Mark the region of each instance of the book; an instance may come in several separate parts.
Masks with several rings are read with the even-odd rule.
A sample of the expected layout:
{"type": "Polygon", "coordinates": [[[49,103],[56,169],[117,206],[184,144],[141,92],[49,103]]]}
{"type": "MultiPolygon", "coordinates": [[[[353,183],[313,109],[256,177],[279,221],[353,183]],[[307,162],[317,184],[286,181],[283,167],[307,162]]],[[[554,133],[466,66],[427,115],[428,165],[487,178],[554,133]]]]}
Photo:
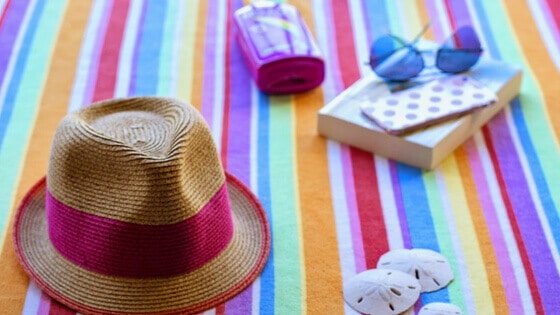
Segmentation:
{"type": "Polygon", "coordinates": [[[502,61],[485,58],[481,58],[475,66],[463,74],[471,77],[496,93],[498,101],[493,105],[485,107],[474,112],[415,132],[399,136],[389,134],[362,113],[360,106],[364,101],[371,101],[391,93],[392,86],[379,78],[372,73],[360,79],[319,110],[318,115],[318,133],[323,136],[400,162],[428,170],[432,170],[445,158],[508,104],[519,93],[522,77],[521,68],[502,61]]]}

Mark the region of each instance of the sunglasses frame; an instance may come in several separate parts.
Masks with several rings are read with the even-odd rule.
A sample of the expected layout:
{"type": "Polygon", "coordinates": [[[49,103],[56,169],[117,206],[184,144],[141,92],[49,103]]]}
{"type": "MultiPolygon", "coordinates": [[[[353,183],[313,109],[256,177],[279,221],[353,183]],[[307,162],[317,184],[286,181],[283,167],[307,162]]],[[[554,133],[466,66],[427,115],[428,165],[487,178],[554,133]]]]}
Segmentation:
{"type": "MultiPolygon", "coordinates": [[[[416,77],[426,68],[424,58],[422,54],[427,52],[431,52],[434,50],[420,50],[415,46],[422,36],[429,28],[430,24],[426,24],[421,31],[412,41],[408,42],[398,36],[389,33],[385,35],[392,38],[401,44],[402,46],[380,56],[372,57],[371,52],[372,48],[370,48],[370,59],[368,64],[375,73],[382,78],[392,81],[406,81],[416,77]],[[379,73],[375,70],[379,65],[373,66],[378,61],[384,59],[403,49],[407,49],[419,56],[421,64],[420,71],[412,75],[405,78],[392,78],[379,73]]],[[[435,63],[435,67],[442,71],[440,72],[454,74],[463,72],[471,68],[478,60],[483,51],[482,47],[476,48],[454,48],[440,47],[436,50],[435,63]],[[476,54],[476,59],[473,63],[466,67],[456,71],[450,71],[446,70],[440,66],[440,57],[442,52],[455,53],[467,53],[476,54]]],[[[384,37],[380,37],[373,42],[372,47],[377,41],[384,37]]],[[[456,32],[452,33],[456,35],[456,32]]]]}

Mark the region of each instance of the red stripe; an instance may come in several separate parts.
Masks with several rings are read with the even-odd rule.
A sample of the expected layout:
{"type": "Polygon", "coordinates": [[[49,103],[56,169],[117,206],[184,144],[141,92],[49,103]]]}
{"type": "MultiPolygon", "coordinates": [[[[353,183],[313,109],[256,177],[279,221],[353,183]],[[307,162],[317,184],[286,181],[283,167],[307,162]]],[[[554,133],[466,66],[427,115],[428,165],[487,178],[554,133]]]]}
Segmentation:
{"type": "Polygon", "coordinates": [[[227,169],[227,162],[228,146],[229,144],[228,139],[230,119],[231,97],[231,80],[230,82],[231,74],[231,40],[234,36],[233,33],[231,16],[233,15],[231,4],[231,1],[226,1],[227,5],[226,24],[227,31],[226,29],[225,56],[224,74],[225,82],[224,94],[225,96],[224,101],[223,116],[221,140],[221,158],[224,169],[227,169]]]}
{"type": "Polygon", "coordinates": [[[0,17],[0,29],[2,28],[4,20],[5,20],[7,13],[11,5],[12,1],[13,0],[8,0],[5,4],[4,9],[1,16],[0,17]]]}
{"type": "Polygon", "coordinates": [[[522,262],[525,267],[525,271],[536,311],[537,314],[545,314],[544,309],[540,295],[538,291],[537,283],[529,257],[528,252],[523,241],[521,232],[513,208],[507,189],[497,156],[490,133],[488,126],[483,126],[483,134],[493,166],[499,186],[501,194],[516,242],[522,262]]]}
{"type": "Polygon", "coordinates": [[[95,102],[100,100],[113,98],[118,68],[118,63],[121,45],[128,13],[129,1],[114,1],[109,20],[104,40],[100,58],[96,82],[92,101],[95,102]]]}
{"type": "Polygon", "coordinates": [[[75,315],[77,311],[74,311],[63,305],[57,301],[51,299],[50,302],[50,306],[48,314],[51,315],[75,315]]]}
{"type": "Polygon", "coordinates": [[[344,87],[347,88],[353,83],[361,77],[359,70],[355,54],[355,47],[352,34],[353,32],[350,13],[347,0],[332,0],[332,5],[334,28],[336,44],[338,51],[338,61],[341,72],[342,79],[344,87]]]}
{"type": "Polygon", "coordinates": [[[224,304],[218,305],[215,309],[215,315],[224,315],[225,313],[226,308],[225,306],[225,302],[224,304]]]}
{"type": "MultiPolygon", "coordinates": [[[[556,0],[548,0],[547,2],[550,10],[549,11],[554,21],[551,21],[555,23],[556,30],[558,32],[560,32],[560,1],[556,0]]],[[[542,8],[545,9],[546,11],[546,8],[542,8]]],[[[553,26],[555,26],[554,25],[550,25],[553,26]]]]}
{"type": "Polygon", "coordinates": [[[48,221],[49,238],[54,246],[64,257],[83,268],[107,275],[136,278],[159,277],[169,277],[195,270],[219,255],[229,243],[233,235],[233,224],[230,211],[227,185],[224,183],[220,190],[196,215],[178,223],[165,225],[144,225],[120,221],[85,213],[67,206],[53,197],[47,189],[46,210],[48,221]]]}
{"type": "MultiPolygon", "coordinates": [[[[444,1],[446,11],[449,18],[450,26],[451,26],[451,30],[456,30],[456,25],[454,16],[453,11],[449,2],[450,1],[444,1]]],[[[456,40],[455,38],[455,42],[458,42],[457,38],[456,40]]]]}
{"type": "MultiPolygon", "coordinates": [[[[372,158],[372,154],[355,148],[350,148],[350,154],[356,195],[356,199],[362,234],[362,240],[367,269],[375,267],[380,255],[389,250],[386,230],[381,205],[375,165],[372,158]]],[[[352,34],[353,34],[350,13],[348,6],[348,1],[338,0],[333,0],[332,5],[336,44],[338,51],[338,60],[344,87],[348,87],[361,77],[356,57],[354,53],[355,47],[352,34]]]]}
{"type": "Polygon", "coordinates": [[[366,152],[352,147],[350,151],[352,161],[353,173],[356,195],[356,199],[362,235],[365,259],[367,269],[375,268],[379,257],[384,253],[389,250],[386,227],[382,209],[377,180],[376,170],[371,153],[366,152]]]}

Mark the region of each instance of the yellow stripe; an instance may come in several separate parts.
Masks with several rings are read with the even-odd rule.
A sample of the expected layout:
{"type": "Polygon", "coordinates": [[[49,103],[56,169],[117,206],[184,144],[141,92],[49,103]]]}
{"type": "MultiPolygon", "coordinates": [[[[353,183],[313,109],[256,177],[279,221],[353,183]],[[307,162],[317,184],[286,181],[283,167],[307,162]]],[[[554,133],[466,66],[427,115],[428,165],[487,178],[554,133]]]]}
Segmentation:
{"type": "MultiPolygon", "coordinates": [[[[195,73],[196,73],[193,68],[196,62],[199,62],[194,58],[200,58],[201,54],[196,52],[203,50],[203,45],[200,45],[200,49],[197,49],[200,40],[197,36],[197,31],[203,31],[205,26],[204,19],[199,20],[199,3],[197,0],[187,1],[184,9],[186,12],[183,19],[184,23],[183,25],[179,64],[178,87],[177,93],[179,98],[188,102],[192,102],[193,84],[195,73]],[[198,25],[199,21],[202,25],[198,25]]],[[[200,108],[200,104],[192,104],[200,108]]]]}
{"type": "MultiPolygon", "coordinates": [[[[489,286],[488,279],[488,275],[485,268],[483,255],[480,248],[482,243],[477,237],[478,231],[473,223],[474,218],[471,215],[471,205],[468,199],[473,197],[465,196],[466,187],[464,187],[461,177],[463,175],[454,155],[446,159],[441,165],[441,171],[443,175],[449,196],[450,205],[456,225],[457,231],[463,251],[470,282],[478,285],[472,289],[475,306],[477,313],[484,314],[492,314],[494,311],[494,305],[492,291],[489,286]]],[[[463,172],[472,172],[469,169],[463,172]]],[[[463,164],[461,168],[466,168],[463,164]]]]}
{"type": "Polygon", "coordinates": [[[199,23],[195,26],[196,30],[194,46],[192,46],[194,63],[191,68],[187,69],[186,72],[191,71],[190,75],[192,76],[190,91],[191,91],[190,99],[186,99],[196,108],[200,111],[202,104],[203,79],[204,53],[208,10],[208,1],[202,1],[198,6],[198,10],[192,12],[197,12],[198,17],[200,17],[199,23]]]}
{"type": "Polygon", "coordinates": [[[463,146],[455,151],[455,159],[456,157],[460,175],[466,196],[467,204],[471,215],[481,254],[483,260],[483,264],[487,272],[488,281],[484,282],[489,284],[490,290],[496,313],[500,313],[505,311],[504,306],[508,305],[501,277],[501,273],[497,261],[496,254],[493,247],[489,232],[478,195],[478,192],[472,175],[472,171],[469,167],[468,157],[463,146]]]}
{"type": "MultiPolygon", "coordinates": [[[[46,173],[48,154],[53,134],[60,119],[66,114],[69,101],[82,39],[90,11],[91,1],[72,1],[67,6],[62,24],[52,58],[44,87],[43,94],[38,111],[36,121],[28,147],[15,198],[19,202],[31,186],[46,173]]],[[[2,304],[2,311],[8,313],[21,313],[28,285],[28,280],[17,260],[12,242],[12,238],[8,236],[5,240],[1,255],[3,267],[0,271],[0,278],[3,282],[0,286],[0,296],[9,298],[9,302],[2,304]]],[[[12,234],[13,215],[15,214],[15,209],[12,210],[8,231],[8,235],[12,234]]]]}

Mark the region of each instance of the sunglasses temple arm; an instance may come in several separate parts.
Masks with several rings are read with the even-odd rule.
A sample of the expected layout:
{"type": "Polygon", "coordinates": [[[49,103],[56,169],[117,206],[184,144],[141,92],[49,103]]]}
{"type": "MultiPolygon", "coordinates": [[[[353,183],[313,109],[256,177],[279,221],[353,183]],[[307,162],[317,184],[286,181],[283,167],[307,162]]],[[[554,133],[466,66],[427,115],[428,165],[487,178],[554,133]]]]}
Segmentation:
{"type": "Polygon", "coordinates": [[[424,25],[420,33],[414,38],[410,44],[412,44],[412,45],[418,42],[420,39],[427,31],[430,27],[431,26],[431,22],[429,22],[425,25],[424,25]]]}

